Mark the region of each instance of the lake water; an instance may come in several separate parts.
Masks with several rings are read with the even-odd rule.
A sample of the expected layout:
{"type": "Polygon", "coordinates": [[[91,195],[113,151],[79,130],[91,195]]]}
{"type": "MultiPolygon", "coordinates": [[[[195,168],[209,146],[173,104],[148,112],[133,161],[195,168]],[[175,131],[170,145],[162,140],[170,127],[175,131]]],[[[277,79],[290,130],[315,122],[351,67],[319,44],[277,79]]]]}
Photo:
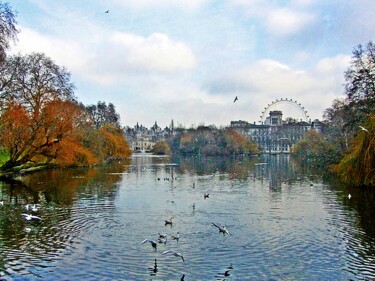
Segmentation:
{"type": "Polygon", "coordinates": [[[132,159],[99,168],[81,169],[49,170],[23,176],[14,181],[0,182],[0,201],[5,202],[0,207],[0,280],[180,280],[183,276],[186,280],[375,280],[375,191],[348,189],[324,183],[320,176],[300,168],[285,155],[221,159],[217,158],[204,159],[200,158],[172,159],[147,155],[135,155],[132,159]],[[167,235],[167,243],[157,243],[156,251],[149,242],[140,243],[146,239],[158,241],[159,233],[167,235]],[[212,224],[225,225],[231,235],[224,235],[212,224]],[[23,213],[38,215],[42,220],[24,220],[23,213]],[[37,211],[26,210],[24,205],[38,203],[37,211]],[[184,258],[184,262],[181,257],[162,253],[168,250],[179,252],[184,258]],[[164,222],[173,216],[172,226],[164,222]],[[179,232],[179,240],[172,238],[179,232]]]}

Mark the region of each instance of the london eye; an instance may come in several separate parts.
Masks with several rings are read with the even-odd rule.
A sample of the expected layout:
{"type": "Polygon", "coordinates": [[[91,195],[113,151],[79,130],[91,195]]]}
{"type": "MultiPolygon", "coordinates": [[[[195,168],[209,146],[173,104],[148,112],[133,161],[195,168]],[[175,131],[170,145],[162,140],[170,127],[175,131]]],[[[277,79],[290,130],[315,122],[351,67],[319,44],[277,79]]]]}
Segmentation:
{"type": "Polygon", "coordinates": [[[307,122],[309,122],[309,116],[307,112],[304,107],[300,103],[295,100],[286,98],[280,98],[282,99],[277,99],[266,106],[262,112],[260,123],[263,124],[271,111],[278,110],[284,111],[284,115],[286,115],[291,118],[295,120],[301,120],[307,122]],[[290,114],[293,116],[288,116],[290,114]]]}

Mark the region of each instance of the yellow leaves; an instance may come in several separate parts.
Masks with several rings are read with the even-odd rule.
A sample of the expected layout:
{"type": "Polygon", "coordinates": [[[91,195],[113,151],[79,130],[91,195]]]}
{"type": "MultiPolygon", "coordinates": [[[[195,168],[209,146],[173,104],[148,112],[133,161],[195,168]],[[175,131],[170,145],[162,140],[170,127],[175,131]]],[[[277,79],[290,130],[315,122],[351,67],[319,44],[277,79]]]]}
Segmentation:
{"type": "Polygon", "coordinates": [[[131,156],[131,152],[123,133],[120,129],[110,125],[107,125],[99,129],[99,133],[102,138],[102,144],[101,149],[104,157],[106,158],[110,157],[115,158],[123,158],[131,156]]]}
{"type": "Polygon", "coordinates": [[[97,156],[94,155],[94,153],[80,143],[72,141],[67,140],[61,142],[61,147],[58,152],[58,156],[54,162],[55,163],[62,166],[83,165],[93,165],[98,164],[99,160],[97,156]]]}
{"type": "Polygon", "coordinates": [[[334,165],[333,169],[338,175],[343,182],[356,186],[375,186],[375,115],[371,115],[363,127],[367,130],[360,130],[349,149],[348,153],[343,158],[338,165],[334,165]]]}

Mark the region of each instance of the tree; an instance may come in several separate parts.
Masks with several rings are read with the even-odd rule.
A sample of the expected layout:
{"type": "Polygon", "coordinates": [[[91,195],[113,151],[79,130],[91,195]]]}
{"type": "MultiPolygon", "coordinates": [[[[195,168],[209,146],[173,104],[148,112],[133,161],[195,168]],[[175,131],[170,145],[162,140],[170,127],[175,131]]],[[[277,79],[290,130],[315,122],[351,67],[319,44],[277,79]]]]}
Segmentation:
{"type": "Polygon", "coordinates": [[[346,107],[350,114],[351,117],[348,121],[348,125],[355,129],[371,114],[375,114],[375,47],[374,43],[370,41],[365,47],[358,45],[353,51],[353,55],[351,65],[345,73],[345,78],[346,82],[345,87],[348,103],[346,107]]]}
{"type": "Polygon", "coordinates": [[[35,161],[36,157],[56,158],[58,148],[57,144],[76,130],[75,117],[80,110],[74,99],[73,92],[74,87],[70,80],[70,75],[65,69],[58,66],[50,59],[43,54],[35,53],[27,56],[18,55],[7,59],[0,69],[0,104],[2,108],[0,119],[0,141],[9,152],[10,158],[2,167],[3,171],[18,165],[22,165],[31,161],[35,161]]]}
{"type": "Polygon", "coordinates": [[[339,177],[344,183],[356,186],[375,186],[375,115],[371,115],[364,124],[363,129],[358,132],[353,141],[350,148],[338,165],[334,166],[334,169],[337,173],[339,177]]]}
{"type": "Polygon", "coordinates": [[[15,102],[9,103],[7,107],[0,116],[0,141],[9,154],[9,160],[0,168],[4,171],[16,166],[32,162],[48,162],[58,157],[62,146],[62,141],[68,140],[71,142],[77,141],[77,133],[75,125],[75,118],[80,108],[74,103],[69,101],[55,100],[45,104],[40,113],[38,118],[34,118],[33,114],[28,111],[25,106],[15,102]]]}
{"type": "Polygon", "coordinates": [[[314,130],[310,130],[305,134],[304,138],[299,141],[293,145],[291,152],[293,156],[297,157],[305,164],[309,164],[315,167],[324,167],[337,163],[339,160],[340,154],[336,150],[334,145],[325,138],[325,135],[319,133],[314,130]]]}
{"type": "Polygon", "coordinates": [[[157,155],[170,155],[171,153],[170,147],[169,146],[167,142],[163,141],[158,141],[160,142],[156,142],[152,150],[153,153],[157,155]]]}
{"type": "Polygon", "coordinates": [[[18,31],[16,27],[15,13],[13,12],[11,7],[8,3],[4,3],[0,2],[0,65],[4,62],[6,55],[6,50],[9,49],[9,42],[15,40],[17,35],[18,31]]]}
{"type": "Polygon", "coordinates": [[[105,125],[109,124],[114,126],[120,128],[120,117],[118,113],[116,112],[115,107],[112,103],[109,103],[108,105],[104,102],[99,101],[97,105],[91,105],[86,107],[86,109],[93,122],[95,127],[98,129],[105,125]]]}
{"type": "Polygon", "coordinates": [[[333,102],[331,107],[325,110],[323,115],[325,126],[324,133],[328,140],[337,147],[337,149],[343,153],[348,149],[350,140],[353,135],[352,131],[347,124],[348,124],[350,117],[351,119],[350,113],[347,109],[348,104],[347,100],[343,99],[335,99],[333,102]]]}
{"type": "Polygon", "coordinates": [[[18,55],[8,58],[0,69],[0,106],[6,107],[7,103],[15,101],[26,108],[28,112],[32,114],[34,118],[38,118],[41,111],[46,103],[56,100],[67,100],[74,101],[74,86],[70,79],[70,74],[66,69],[55,64],[52,60],[42,53],[34,53],[26,56],[18,55]]]}

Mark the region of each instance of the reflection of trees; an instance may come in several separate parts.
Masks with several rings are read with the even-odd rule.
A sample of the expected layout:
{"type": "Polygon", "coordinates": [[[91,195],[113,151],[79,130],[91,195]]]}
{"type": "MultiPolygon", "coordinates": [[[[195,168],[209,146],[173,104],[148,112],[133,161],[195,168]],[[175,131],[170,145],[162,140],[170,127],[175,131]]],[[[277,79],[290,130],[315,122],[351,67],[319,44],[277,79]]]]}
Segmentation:
{"type": "Polygon", "coordinates": [[[184,157],[176,158],[176,162],[180,164],[179,165],[180,173],[191,173],[201,175],[208,175],[218,173],[227,173],[232,178],[239,178],[246,179],[249,175],[249,173],[253,173],[254,168],[254,164],[257,160],[257,158],[244,156],[245,157],[184,157]]]}
{"type": "Polygon", "coordinates": [[[359,223],[363,230],[371,237],[375,237],[375,194],[373,188],[351,188],[343,193],[342,202],[345,205],[351,208],[355,208],[358,213],[359,223]],[[348,194],[351,194],[351,199],[348,198],[348,194]]]}
{"type": "Polygon", "coordinates": [[[77,198],[83,200],[88,197],[98,200],[115,197],[116,193],[116,185],[125,169],[129,166],[129,161],[116,163],[103,167],[47,170],[25,175],[17,180],[4,180],[0,182],[1,199],[5,205],[0,207],[0,277],[7,268],[15,268],[21,265],[26,272],[28,260],[35,259],[29,263],[34,267],[42,264],[47,260],[49,261],[63,249],[69,248],[73,239],[84,229],[95,223],[89,219],[85,221],[86,215],[81,218],[80,212],[95,212],[96,205],[91,209],[86,207],[79,211],[80,206],[71,207],[77,198]],[[39,221],[25,221],[20,214],[32,212],[24,209],[25,204],[39,204],[40,208],[35,214],[43,218],[39,221]],[[17,263],[22,255],[22,260],[17,263]],[[78,220],[74,217],[78,215],[78,220]]]}

